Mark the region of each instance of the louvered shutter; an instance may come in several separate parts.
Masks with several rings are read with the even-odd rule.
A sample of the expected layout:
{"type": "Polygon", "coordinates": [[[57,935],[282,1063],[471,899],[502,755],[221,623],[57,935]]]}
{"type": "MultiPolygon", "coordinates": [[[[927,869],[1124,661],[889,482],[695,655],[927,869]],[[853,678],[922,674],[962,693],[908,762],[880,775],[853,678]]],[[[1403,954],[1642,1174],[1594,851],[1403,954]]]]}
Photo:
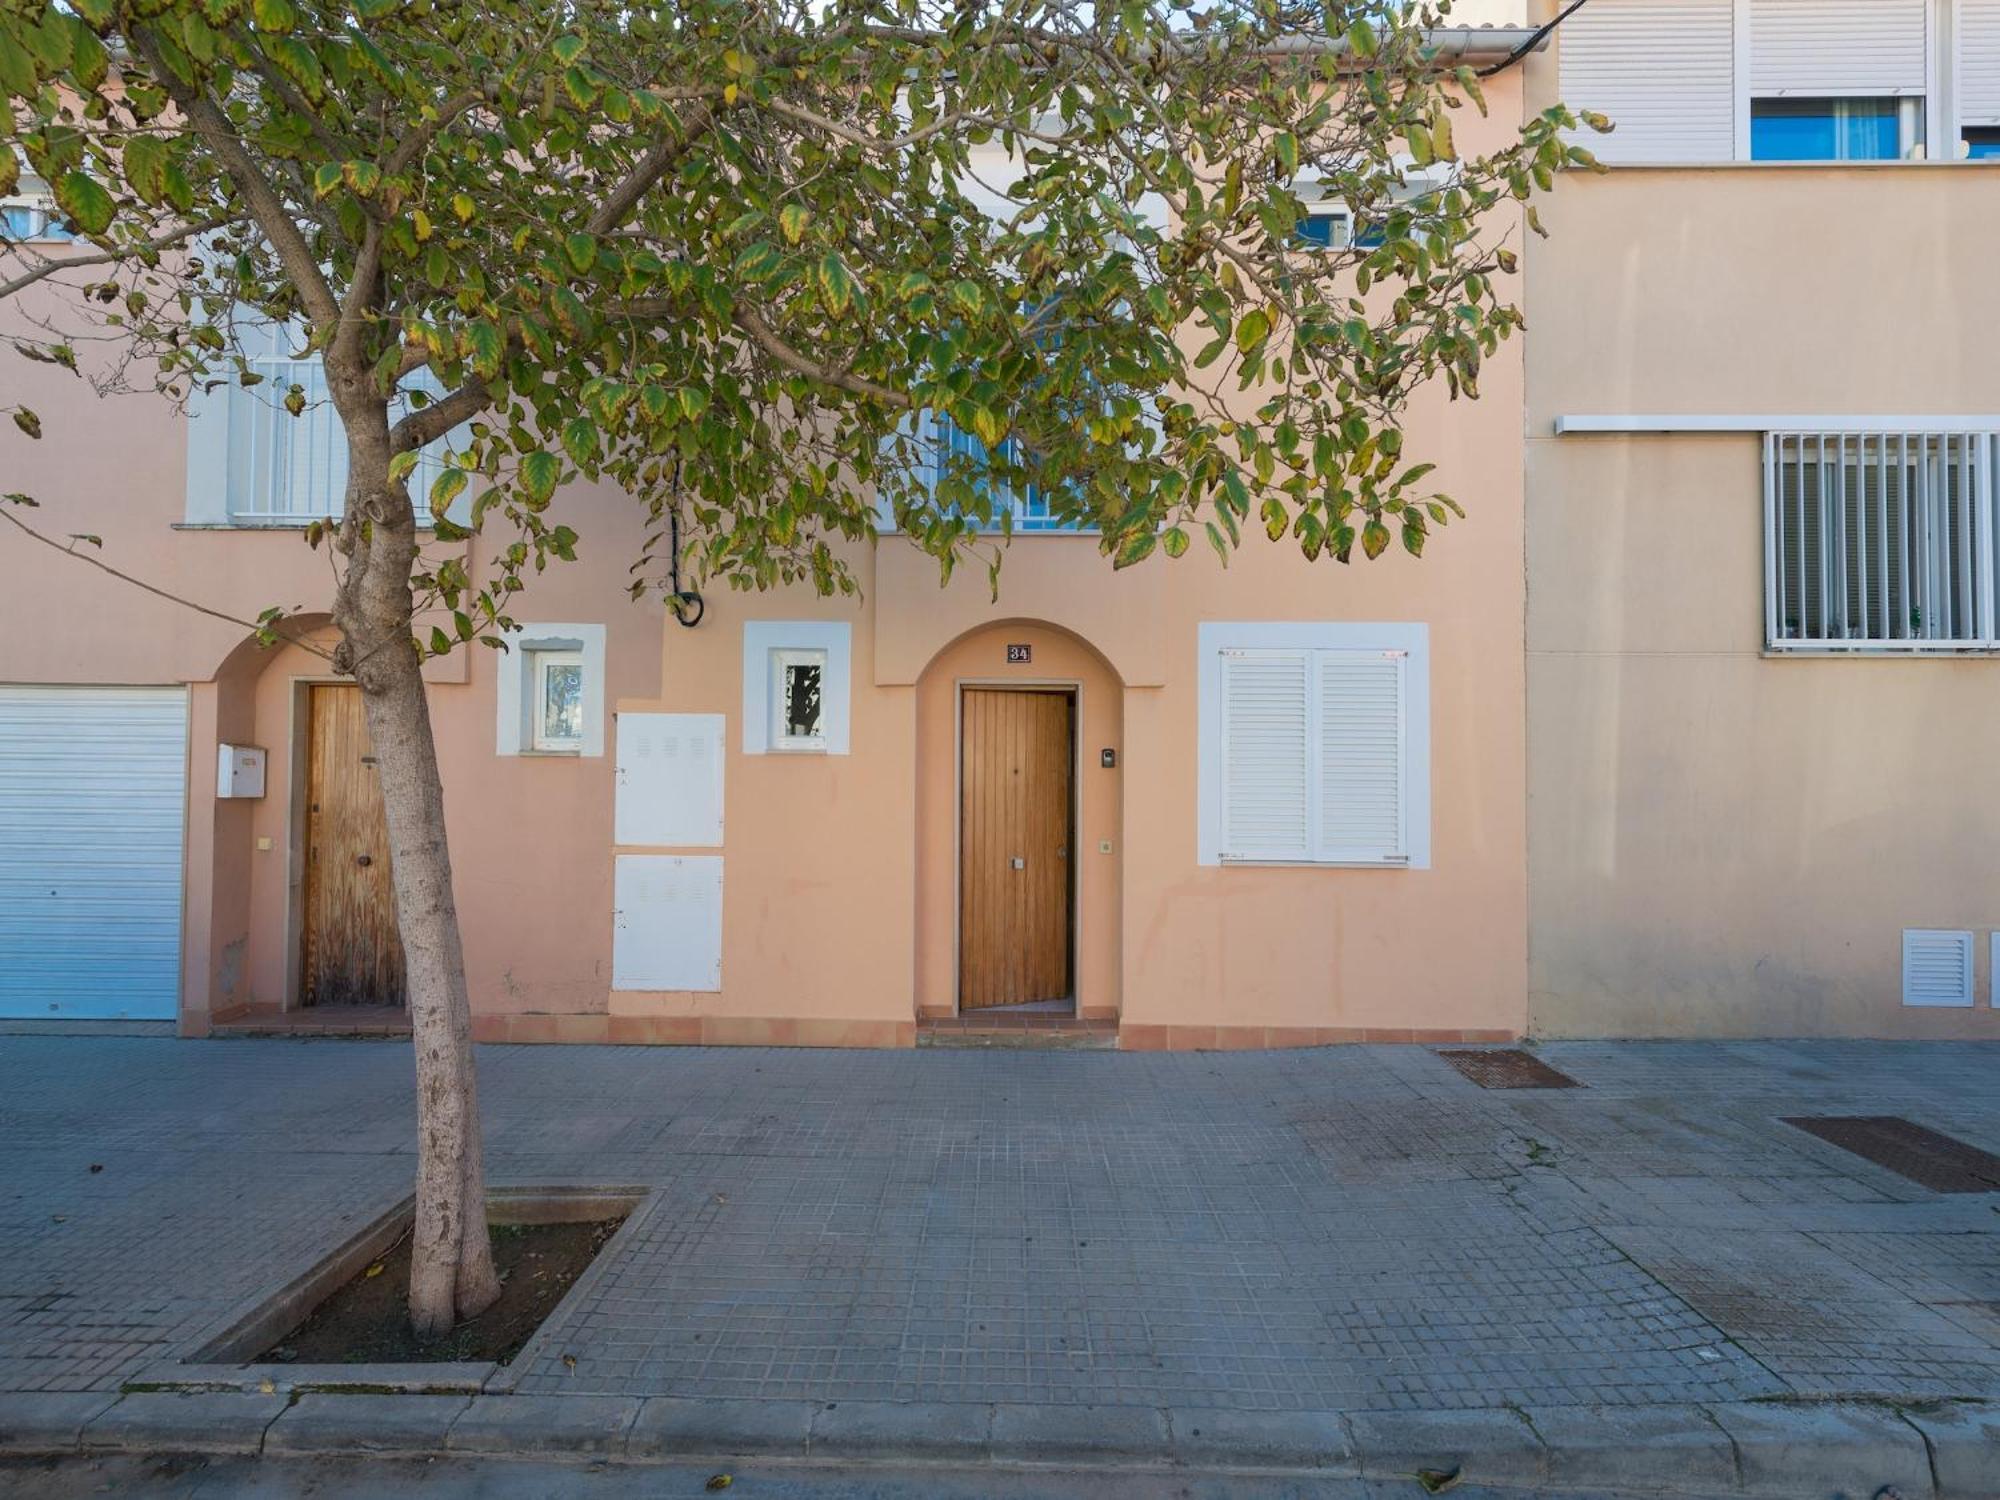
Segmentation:
{"type": "Polygon", "coordinates": [[[1253,860],[1303,860],[1310,857],[1309,787],[1311,652],[1295,650],[1222,652],[1222,858],[1253,860]]]}
{"type": "Polygon", "coordinates": [[[1926,85],[1926,41],[1929,0],[1751,0],[1751,90],[1758,95],[1789,93],[1799,97],[1923,92],[1926,85]]]}
{"type": "Polygon", "coordinates": [[[1404,744],[1406,656],[1400,652],[1326,650],[1317,652],[1319,757],[1318,861],[1351,863],[1406,860],[1404,773],[1404,744]]]}
{"type": "Polygon", "coordinates": [[[1606,162],[1725,161],[1734,156],[1734,10],[1732,0],[1597,0],[1568,16],[1558,33],[1560,86],[1564,102],[1575,108],[1604,113],[1616,124],[1612,134],[1581,131],[1573,138],[1606,162]]]}
{"type": "Polygon", "coordinates": [[[1959,86],[1961,123],[1968,125],[2000,125],[2000,0],[1959,0],[1959,86]]]}

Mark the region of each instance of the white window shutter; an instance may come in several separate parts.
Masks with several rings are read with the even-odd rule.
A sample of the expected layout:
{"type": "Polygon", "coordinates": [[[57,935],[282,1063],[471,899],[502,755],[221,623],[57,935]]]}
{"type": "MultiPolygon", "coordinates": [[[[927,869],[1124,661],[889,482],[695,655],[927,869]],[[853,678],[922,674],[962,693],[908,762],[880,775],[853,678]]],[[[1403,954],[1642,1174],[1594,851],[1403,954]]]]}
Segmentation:
{"type": "Polygon", "coordinates": [[[1937,1007],[1970,1007],[1974,1004],[1973,981],[1973,940],[1970,931],[1905,929],[1902,936],[1903,1002],[1904,1006],[1937,1007]]]}
{"type": "Polygon", "coordinates": [[[1317,652],[1320,754],[1318,842],[1314,858],[1329,862],[1389,862],[1407,859],[1404,732],[1406,657],[1402,652],[1328,650],[1317,652]]]}
{"type": "Polygon", "coordinates": [[[693,714],[622,713],[618,716],[616,749],[615,842],[623,845],[712,847],[723,844],[723,715],[693,714]]]}
{"type": "Polygon", "coordinates": [[[1596,0],[1566,18],[1557,35],[1561,95],[1570,107],[1604,113],[1616,123],[1612,134],[1580,131],[1572,139],[1609,163],[1727,161],[1735,153],[1734,0],[1596,0]]]}
{"type": "Polygon", "coordinates": [[[1753,94],[1788,93],[1802,98],[1861,93],[1920,93],[1926,88],[1927,23],[1931,0],[1751,0],[1751,87],[1753,94]]]}
{"type": "Polygon", "coordinates": [[[1248,860],[1303,860],[1310,857],[1309,790],[1310,652],[1295,650],[1224,651],[1222,657],[1222,788],[1221,857],[1248,860]]]}
{"type": "Polygon", "coordinates": [[[717,992],[721,989],[722,858],[718,856],[618,855],[614,861],[614,930],[611,989],[717,992]]]}
{"type": "Polygon", "coordinates": [[[1959,105],[1962,125],[2000,125],[2000,0],[1959,0],[1958,13],[1959,105]]]}

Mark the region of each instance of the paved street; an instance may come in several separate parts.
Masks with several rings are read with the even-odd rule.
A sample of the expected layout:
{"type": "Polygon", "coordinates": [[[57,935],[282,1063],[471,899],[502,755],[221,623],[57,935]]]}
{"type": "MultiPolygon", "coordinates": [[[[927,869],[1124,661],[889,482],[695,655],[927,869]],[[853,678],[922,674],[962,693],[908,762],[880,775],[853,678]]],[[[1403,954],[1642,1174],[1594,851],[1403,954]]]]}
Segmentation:
{"type": "MultiPolygon", "coordinates": [[[[1220,1054],[486,1048],[480,1053],[491,1171],[495,1184],[648,1184],[643,1222],[515,1385],[520,1392],[1342,1411],[1720,1402],[1775,1395],[2000,1398],[2000,1194],[1937,1194],[1780,1122],[1800,1114],[1898,1115],[2000,1151],[2000,1051],[1975,1044],[1551,1044],[1541,1054],[1588,1087],[1552,1092],[1483,1091],[1419,1047],[1220,1054]]],[[[245,1297],[280,1285],[409,1189],[412,1105],[407,1043],[0,1037],[0,1391],[108,1391],[191,1343],[245,1297]]]]}

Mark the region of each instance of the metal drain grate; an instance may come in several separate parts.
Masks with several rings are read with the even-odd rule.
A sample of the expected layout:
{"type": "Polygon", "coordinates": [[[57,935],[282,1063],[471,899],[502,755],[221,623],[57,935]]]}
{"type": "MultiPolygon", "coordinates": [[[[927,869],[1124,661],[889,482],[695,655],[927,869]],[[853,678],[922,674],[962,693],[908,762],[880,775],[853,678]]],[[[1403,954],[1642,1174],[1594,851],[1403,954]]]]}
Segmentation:
{"type": "Polygon", "coordinates": [[[1900,1117],[1873,1116],[1784,1118],[1785,1123],[1939,1193],[1979,1193],[2000,1191],[2000,1158],[1966,1143],[1900,1117]]]}
{"type": "Polygon", "coordinates": [[[1458,1050],[1438,1049],[1438,1055],[1473,1083],[1488,1089],[1550,1089],[1583,1087],[1579,1082],[1521,1049],[1472,1049],[1458,1050]]]}

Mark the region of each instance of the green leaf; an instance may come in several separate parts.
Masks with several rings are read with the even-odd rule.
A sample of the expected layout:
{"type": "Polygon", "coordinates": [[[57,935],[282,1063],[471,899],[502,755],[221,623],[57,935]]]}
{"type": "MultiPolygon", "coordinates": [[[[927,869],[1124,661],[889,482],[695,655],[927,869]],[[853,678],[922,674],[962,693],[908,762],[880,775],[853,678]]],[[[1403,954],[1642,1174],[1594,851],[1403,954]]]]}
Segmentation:
{"type": "Polygon", "coordinates": [[[690,386],[683,386],[677,393],[678,402],[683,413],[689,421],[697,420],[708,407],[710,399],[706,391],[690,386]]]}
{"type": "Polygon", "coordinates": [[[587,416],[578,415],[563,425],[562,438],[565,450],[576,464],[581,466],[595,461],[598,447],[598,428],[587,416]]]}
{"type": "Polygon", "coordinates": [[[793,245],[799,244],[805,229],[812,216],[811,211],[802,204],[794,202],[786,204],[780,212],[778,219],[780,230],[787,242],[793,245]]]}
{"type": "Polygon", "coordinates": [[[13,420],[18,429],[31,439],[40,439],[42,435],[42,427],[37,413],[27,407],[17,407],[12,414],[13,420]]]}
{"type": "Polygon", "coordinates": [[[1291,178],[1297,174],[1299,167],[1299,146],[1296,136],[1287,131],[1278,133],[1273,142],[1273,147],[1279,169],[1284,177],[1291,178]]]}
{"type": "Polygon", "coordinates": [[[453,501],[467,486],[470,477],[465,470],[452,466],[444,469],[433,482],[428,499],[428,507],[434,517],[442,519],[453,501]]]}
{"type": "Polygon", "coordinates": [[[420,456],[416,450],[405,450],[392,456],[388,466],[388,475],[393,480],[405,480],[416,466],[420,456]]]}
{"type": "Polygon", "coordinates": [[[23,98],[34,95],[37,87],[38,70],[30,53],[19,44],[10,30],[0,29],[0,92],[23,98]]]}
{"type": "Polygon", "coordinates": [[[1141,561],[1152,553],[1159,541],[1158,533],[1149,527],[1137,531],[1128,536],[1119,546],[1113,560],[1114,569],[1123,569],[1141,561]]]}
{"type": "Polygon", "coordinates": [[[252,0],[252,14],[257,30],[280,35],[291,32],[296,27],[298,20],[297,11],[291,0],[252,0]]]}
{"type": "Polygon", "coordinates": [[[552,50],[558,60],[566,67],[574,63],[585,51],[588,45],[586,37],[570,34],[558,38],[552,45],[552,50]]]}
{"type": "Polygon", "coordinates": [[[504,356],[505,341],[500,329],[490,321],[482,319],[471,323],[464,329],[464,339],[474,373],[484,378],[492,378],[500,372],[504,356]]]}
{"type": "Polygon", "coordinates": [[[1448,115],[1440,111],[1431,131],[1431,145],[1434,156],[1439,160],[1450,161],[1456,160],[1457,154],[1455,148],[1451,123],[1448,115]]]}
{"type": "Polygon", "coordinates": [[[12,194],[18,186],[20,174],[20,165],[18,157],[13,150],[0,150],[0,196],[12,194]]]}
{"type": "Polygon", "coordinates": [[[55,196],[59,205],[72,221],[87,234],[102,234],[110,225],[115,214],[115,204],[107,190],[97,180],[81,170],[70,169],[55,184],[55,196]]]}
{"type": "Polygon", "coordinates": [[[136,196],[149,205],[157,206],[164,200],[166,185],[167,145],[161,138],[135,133],[125,141],[121,164],[126,181],[136,196]]]}
{"type": "Polygon", "coordinates": [[[1247,355],[1267,338],[1271,328],[1270,316],[1262,308],[1253,308],[1240,319],[1235,329],[1235,340],[1239,350],[1247,355]]]}
{"type": "Polygon", "coordinates": [[[829,311],[837,316],[844,312],[851,301],[853,286],[849,273],[838,255],[830,251],[818,262],[817,275],[824,304],[829,311]]]}
{"type": "Polygon", "coordinates": [[[579,275],[586,274],[595,266],[598,255],[598,245],[595,236],[584,232],[576,232],[567,236],[564,242],[565,253],[572,267],[579,275]]]}
{"type": "Polygon", "coordinates": [[[538,449],[524,456],[519,465],[519,478],[522,489],[531,500],[545,503],[553,494],[560,475],[560,460],[552,453],[544,449],[538,449]]]}
{"type": "Polygon", "coordinates": [[[1189,545],[1189,540],[1185,530],[1178,526],[1174,526],[1162,533],[1161,540],[1163,548],[1169,558],[1178,558],[1184,555],[1189,545]]]}
{"type": "Polygon", "coordinates": [[[1387,547],[1391,539],[1389,529],[1377,518],[1371,517],[1363,528],[1361,537],[1364,554],[1370,561],[1378,558],[1387,547]]]}

